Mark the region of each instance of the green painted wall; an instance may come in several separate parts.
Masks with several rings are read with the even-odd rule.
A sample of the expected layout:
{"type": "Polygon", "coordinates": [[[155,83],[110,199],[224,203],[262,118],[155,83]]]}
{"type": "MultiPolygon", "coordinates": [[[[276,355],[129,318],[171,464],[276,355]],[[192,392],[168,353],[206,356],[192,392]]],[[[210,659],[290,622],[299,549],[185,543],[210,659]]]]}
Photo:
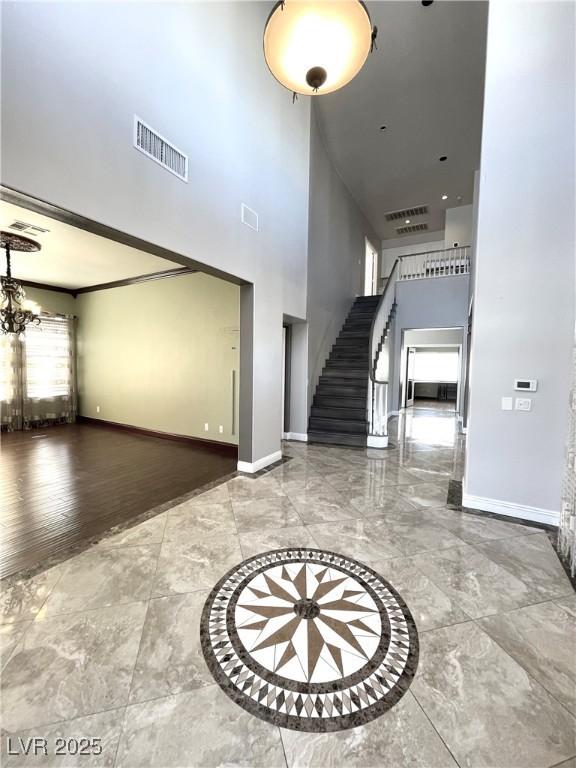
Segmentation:
{"type": "Polygon", "coordinates": [[[184,276],[83,294],[77,297],[79,408],[80,415],[171,433],[236,443],[238,427],[232,433],[232,370],[236,371],[236,415],[238,411],[239,325],[239,287],[200,273],[184,276]],[[204,430],[204,423],[209,423],[209,431],[204,430]]]}
{"type": "Polygon", "coordinates": [[[71,294],[47,290],[25,287],[26,298],[34,301],[40,305],[43,311],[56,314],[76,315],[78,311],[78,302],[71,294]]]}

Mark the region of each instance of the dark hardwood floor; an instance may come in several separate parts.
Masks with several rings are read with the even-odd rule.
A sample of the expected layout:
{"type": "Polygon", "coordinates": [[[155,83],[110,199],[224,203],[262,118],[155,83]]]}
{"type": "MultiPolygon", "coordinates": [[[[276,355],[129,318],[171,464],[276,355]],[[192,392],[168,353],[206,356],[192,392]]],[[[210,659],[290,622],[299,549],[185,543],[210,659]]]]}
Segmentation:
{"type": "Polygon", "coordinates": [[[28,432],[3,433],[1,437],[0,487],[0,578],[33,566],[140,514],[236,470],[236,458],[228,448],[228,456],[220,448],[207,445],[185,443],[134,434],[99,425],[75,424],[28,432]]]}

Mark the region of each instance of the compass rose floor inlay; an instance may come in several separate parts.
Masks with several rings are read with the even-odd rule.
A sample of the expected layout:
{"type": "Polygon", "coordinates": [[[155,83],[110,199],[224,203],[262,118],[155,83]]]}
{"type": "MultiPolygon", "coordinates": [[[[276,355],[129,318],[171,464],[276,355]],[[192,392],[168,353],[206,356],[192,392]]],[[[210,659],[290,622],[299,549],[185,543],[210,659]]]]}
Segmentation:
{"type": "Polygon", "coordinates": [[[201,628],[202,649],[211,672],[220,686],[235,702],[254,715],[280,726],[305,731],[332,731],[357,726],[374,719],[395,704],[409,687],[417,667],[418,642],[415,624],[403,600],[390,584],[370,568],[348,557],[317,549],[284,549],[265,553],[246,560],[230,571],[212,590],[204,607],[201,628]]]}

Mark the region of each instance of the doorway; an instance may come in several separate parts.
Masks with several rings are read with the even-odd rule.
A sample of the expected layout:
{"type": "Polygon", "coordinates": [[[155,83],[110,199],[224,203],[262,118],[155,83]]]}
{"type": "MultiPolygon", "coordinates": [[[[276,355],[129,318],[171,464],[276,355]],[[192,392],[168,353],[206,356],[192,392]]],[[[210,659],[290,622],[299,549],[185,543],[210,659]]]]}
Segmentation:
{"type": "Polygon", "coordinates": [[[400,397],[401,406],[405,408],[430,408],[444,411],[459,412],[461,407],[461,386],[465,364],[465,356],[463,352],[464,337],[462,328],[438,329],[402,329],[400,397]]]}
{"type": "Polygon", "coordinates": [[[408,347],[406,355],[406,375],[405,379],[406,383],[405,392],[405,407],[409,407],[414,405],[414,391],[415,387],[414,376],[414,368],[416,356],[416,347],[408,347]]]}
{"type": "Polygon", "coordinates": [[[379,263],[378,252],[366,237],[365,244],[366,244],[365,257],[364,288],[363,296],[372,296],[378,294],[378,269],[379,263]]]}

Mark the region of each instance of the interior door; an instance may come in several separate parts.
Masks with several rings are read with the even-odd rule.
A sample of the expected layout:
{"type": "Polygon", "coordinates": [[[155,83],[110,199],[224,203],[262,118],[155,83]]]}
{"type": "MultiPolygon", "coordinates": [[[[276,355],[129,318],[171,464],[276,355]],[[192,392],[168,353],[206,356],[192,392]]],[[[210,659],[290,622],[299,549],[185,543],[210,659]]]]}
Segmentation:
{"type": "Polygon", "coordinates": [[[414,402],[414,369],[416,349],[412,347],[407,348],[406,363],[406,388],[405,407],[413,406],[414,402]]]}

